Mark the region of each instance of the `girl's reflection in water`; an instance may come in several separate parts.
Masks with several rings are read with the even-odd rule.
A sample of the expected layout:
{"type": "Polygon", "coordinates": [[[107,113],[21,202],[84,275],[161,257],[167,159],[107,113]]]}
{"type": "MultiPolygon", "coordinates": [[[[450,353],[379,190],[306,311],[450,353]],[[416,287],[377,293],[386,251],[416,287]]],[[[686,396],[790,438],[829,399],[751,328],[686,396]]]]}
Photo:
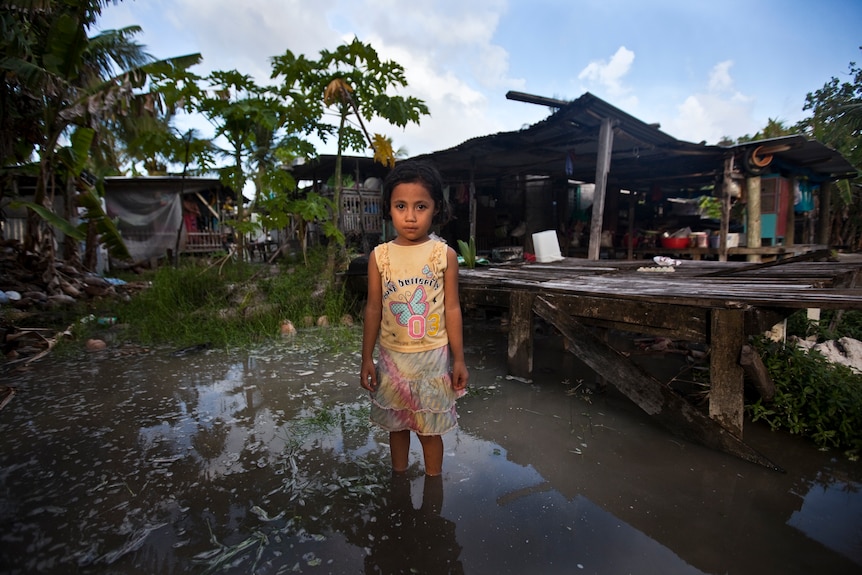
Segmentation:
{"type": "Polygon", "coordinates": [[[371,541],[370,552],[365,561],[365,572],[388,575],[396,573],[464,574],[463,567],[459,559],[461,548],[456,539],[456,524],[441,516],[443,501],[443,476],[424,476],[422,504],[418,509],[414,508],[411,493],[411,480],[405,473],[392,473],[386,504],[378,510],[376,538],[371,541]]]}

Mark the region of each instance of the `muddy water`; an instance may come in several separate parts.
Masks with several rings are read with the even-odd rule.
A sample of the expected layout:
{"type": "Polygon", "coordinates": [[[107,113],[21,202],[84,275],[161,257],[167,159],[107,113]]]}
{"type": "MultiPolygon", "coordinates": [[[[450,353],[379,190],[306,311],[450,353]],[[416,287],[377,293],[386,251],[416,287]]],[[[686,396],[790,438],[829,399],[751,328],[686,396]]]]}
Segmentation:
{"type": "MultiPolygon", "coordinates": [[[[333,347],[331,334],[314,330],[242,354],[211,350],[177,355],[166,349],[124,354],[114,349],[79,360],[44,361],[27,373],[5,373],[5,383],[17,386],[18,394],[0,413],[0,572],[5,573],[461,573],[731,573],[859,573],[862,566],[862,470],[837,454],[819,452],[808,443],[748,424],[747,440],[788,470],[781,474],[675,439],[616,393],[586,393],[593,377],[551,337],[539,339],[534,381],[508,380],[505,370],[505,336],[492,326],[469,321],[466,328],[472,392],[459,403],[461,428],[445,436],[444,476],[438,481],[425,479],[417,462],[405,477],[393,478],[388,470],[386,436],[367,425],[368,403],[357,384],[358,332],[333,347]]],[[[413,442],[413,461],[420,460],[418,443],[413,442]]]]}

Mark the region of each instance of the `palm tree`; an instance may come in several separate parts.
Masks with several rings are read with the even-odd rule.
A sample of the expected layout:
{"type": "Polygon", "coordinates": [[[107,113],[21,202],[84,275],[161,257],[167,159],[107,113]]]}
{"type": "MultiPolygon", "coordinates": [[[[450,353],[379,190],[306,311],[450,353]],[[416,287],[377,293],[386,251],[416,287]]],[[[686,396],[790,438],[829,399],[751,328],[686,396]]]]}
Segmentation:
{"type": "MultiPolygon", "coordinates": [[[[33,205],[43,208],[29,210],[25,248],[41,255],[47,282],[50,287],[55,255],[53,230],[42,215],[54,212],[54,199],[59,188],[67,206],[73,206],[75,186],[68,182],[58,182],[58,151],[76,127],[92,130],[95,135],[103,130],[107,119],[116,114],[130,115],[148,109],[146,96],[139,94],[148,79],[148,68],[159,64],[133,39],[141,30],[137,26],[102,32],[92,37],[87,35],[109,0],[8,0],[0,10],[0,24],[4,31],[0,67],[4,80],[0,95],[3,106],[0,127],[16,123],[26,136],[22,141],[14,142],[15,134],[4,130],[0,145],[4,167],[24,170],[27,161],[36,156],[37,176],[33,205]]],[[[162,62],[172,66],[183,67],[199,61],[199,54],[162,62]]]]}

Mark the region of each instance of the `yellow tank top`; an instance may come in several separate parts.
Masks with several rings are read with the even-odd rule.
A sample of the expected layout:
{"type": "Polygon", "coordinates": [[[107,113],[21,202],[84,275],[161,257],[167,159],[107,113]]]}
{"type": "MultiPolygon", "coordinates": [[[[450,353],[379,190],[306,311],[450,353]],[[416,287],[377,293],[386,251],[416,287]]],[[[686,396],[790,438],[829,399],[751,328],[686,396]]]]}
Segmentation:
{"type": "Polygon", "coordinates": [[[425,351],[438,348],[449,343],[445,325],[443,280],[447,264],[447,244],[433,239],[416,246],[402,246],[389,242],[375,247],[375,257],[378,269],[381,275],[383,308],[380,335],[380,346],[395,351],[402,352],[425,351]]]}

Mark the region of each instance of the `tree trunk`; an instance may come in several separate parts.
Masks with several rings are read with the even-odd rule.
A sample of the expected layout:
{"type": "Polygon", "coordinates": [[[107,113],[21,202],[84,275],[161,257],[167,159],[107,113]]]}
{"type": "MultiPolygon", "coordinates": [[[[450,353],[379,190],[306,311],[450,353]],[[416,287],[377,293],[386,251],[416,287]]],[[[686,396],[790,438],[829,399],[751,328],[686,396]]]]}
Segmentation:
{"type": "MultiPolygon", "coordinates": [[[[71,225],[78,225],[78,219],[76,195],[76,178],[69,176],[67,180],[64,193],[64,217],[71,225]]],[[[63,243],[63,258],[65,262],[73,267],[78,268],[81,264],[80,249],[78,241],[71,237],[65,235],[63,243]]]]}
{"type": "MultiPolygon", "coordinates": [[[[333,199],[334,207],[333,221],[337,230],[342,231],[341,195],[343,186],[342,177],[342,161],[343,147],[342,134],[346,118],[347,109],[343,109],[341,116],[338,134],[336,159],[335,166],[333,199]]],[[[346,258],[346,254],[343,245],[334,239],[330,239],[327,248],[327,259],[325,273],[325,277],[330,286],[335,285],[337,270],[346,258]]]]}
{"type": "MultiPolygon", "coordinates": [[[[244,184],[242,161],[242,148],[240,142],[235,142],[234,151],[236,182],[237,189],[234,191],[237,196],[237,221],[241,223],[245,220],[243,188],[244,184]]],[[[241,231],[242,227],[241,225],[236,234],[237,248],[239,261],[244,262],[246,257],[245,240],[245,234],[241,231]]]]}

